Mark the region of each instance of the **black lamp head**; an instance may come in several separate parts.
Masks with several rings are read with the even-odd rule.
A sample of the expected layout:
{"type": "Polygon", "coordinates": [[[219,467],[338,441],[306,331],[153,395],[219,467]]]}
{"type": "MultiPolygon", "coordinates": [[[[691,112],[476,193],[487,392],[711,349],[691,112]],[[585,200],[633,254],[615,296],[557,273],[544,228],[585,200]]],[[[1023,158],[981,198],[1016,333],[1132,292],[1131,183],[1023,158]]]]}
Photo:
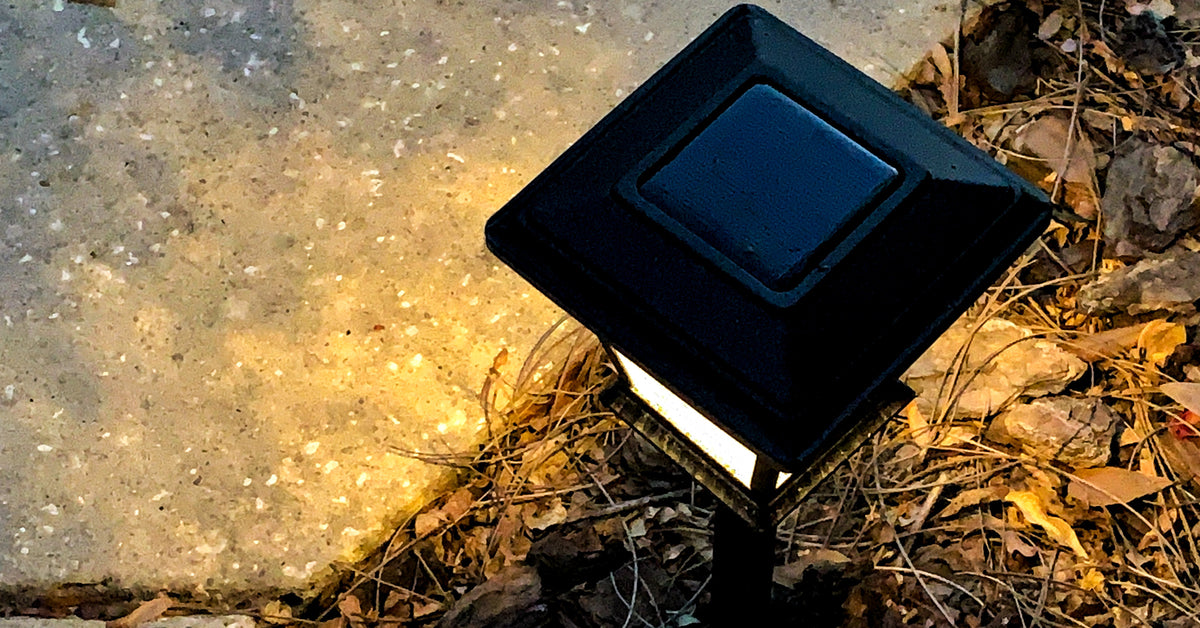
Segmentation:
{"type": "Polygon", "coordinates": [[[485,235],[492,251],[621,354],[741,443],[783,471],[799,471],[926,347],[1042,232],[1050,215],[1045,196],[944,127],[760,8],[744,5],[731,10],[609,114],[489,220],[485,235]]]}

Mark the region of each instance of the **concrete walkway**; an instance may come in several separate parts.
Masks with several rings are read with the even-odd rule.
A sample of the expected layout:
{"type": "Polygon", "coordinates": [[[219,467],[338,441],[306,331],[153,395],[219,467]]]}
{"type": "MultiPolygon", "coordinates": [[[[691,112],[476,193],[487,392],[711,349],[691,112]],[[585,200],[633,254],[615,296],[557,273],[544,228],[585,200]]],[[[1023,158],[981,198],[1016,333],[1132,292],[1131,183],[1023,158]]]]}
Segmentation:
{"type": "MultiPolygon", "coordinates": [[[[121,587],[206,592],[303,588],[326,574],[332,561],[353,559],[374,544],[445,479],[443,472],[389,452],[391,447],[446,453],[474,443],[482,416],[474,398],[493,356],[504,346],[520,357],[559,312],[485,252],[481,230],[488,215],[733,2],[437,0],[117,0],[116,10],[47,0],[0,5],[0,589],[108,580],[121,587]]],[[[951,0],[800,0],[765,7],[882,80],[913,62],[956,18],[951,0]]]]}

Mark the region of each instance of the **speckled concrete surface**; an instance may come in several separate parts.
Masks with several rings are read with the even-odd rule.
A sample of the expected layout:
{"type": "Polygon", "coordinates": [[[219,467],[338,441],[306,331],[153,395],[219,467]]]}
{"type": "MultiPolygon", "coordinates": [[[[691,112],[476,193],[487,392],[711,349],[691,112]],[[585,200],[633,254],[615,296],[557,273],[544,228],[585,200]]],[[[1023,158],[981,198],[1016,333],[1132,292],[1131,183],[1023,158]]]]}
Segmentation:
{"type": "MultiPolygon", "coordinates": [[[[489,214],[732,2],[440,0],[118,0],[116,8],[18,0],[0,9],[0,587],[108,580],[122,587],[217,591],[303,587],[327,572],[327,564],[363,552],[445,478],[441,471],[390,453],[389,446],[445,452],[474,442],[481,417],[474,397],[492,357],[503,346],[521,356],[558,312],[485,252],[481,228],[489,214]]],[[[768,8],[880,79],[909,64],[954,21],[954,3],[938,0],[768,3],[768,8]]]]}

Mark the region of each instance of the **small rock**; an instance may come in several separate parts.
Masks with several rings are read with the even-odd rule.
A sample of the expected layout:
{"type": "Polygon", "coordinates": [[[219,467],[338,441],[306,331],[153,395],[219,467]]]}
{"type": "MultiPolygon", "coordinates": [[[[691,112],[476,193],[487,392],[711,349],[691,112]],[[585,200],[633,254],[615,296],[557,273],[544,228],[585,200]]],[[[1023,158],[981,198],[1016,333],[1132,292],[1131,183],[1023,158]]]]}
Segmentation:
{"type": "MultiPolygon", "coordinates": [[[[1031,331],[1007,320],[992,319],[985,322],[972,340],[966,362],[957,380],[959,386],[967,383],[966,389],[959,397],[955,409],[958,416],[985,417],[1020,396],[1035,397],[1058,393],[1087,370],[1086,363],[1063,350],[1049,340],[1033,337],[1031,331]]],[[[947,372],[953,367],[960,348],[968,341],[974,321],[965,317],[960,319],[931,346],[908,370],[901,378],[923,399],[930,403],[936,402],[947,372]]]]}
{"type": "Polygon", "coordinates": [[[1200,298],[1200,253],[1180,248],[1175,248],[1162,255],[1142,260],[1132,266],[1119,269],[1104,275],[1082,287],[1077,295],[1077,304],[1086,311],[1095,314],[1106,314],[1124,311],[1134,315],[1159,310],[1190,313],[1195,311],[1194,302],[1200,298]]]}
{"type": "Polygon", "coordinates": [[[567,590],[581,583],[604,577],[619,567],[628,557],[628,552],[622,544],[601,538],[594,526],[588,520],[572,524],[567,524],[553,528],[534,541],[526,559],[536,566],[546,588],[555,591],[567,590]]]}
{"type": "Polygon", "coordinates": [[[980,30],[982,37],[963,37],[963,54],[964,76],[986,94],[1003,98],[1010,98],[1017,94],[1031,91],[1035,84],[1036,49],[1038,20],[1036,15],[1027,10],[1009,7],[1005,10],[985,11],[980,19],[983,26],[980,30]]]}
{"type": "Polygon", "coordinates": [[[1176,5],[1175,16],[1178,21],[1183,22],[1192,22],[1200,20],[1200,0],[1176,0],[1175,5],[1176,5]]]}
{"type": "Polygon", "coordinates": [[[1172,147],[1153,144],[1135,138],[1119,147],[1106,175],[1106,190],[1101,202],[1104,225],[1103,229],[1106,242],[1114,247],[1115,256],[1143,256],[1145,251],[1161,252],[1175,241],[1181,232],[1200,224],[1200,205],[1197,201],[1197,194],[1200,189],[1200,172],[1187,155],[1172,147]]]}
{"type": "Polygon", "coordinates": [[[531,628],[549,625],[549,610],[542,598],[542,584],[537,570],[531,567],[520,565],[505,568],[488,580],[466,593],[438,623],[438,628],[531,628]]]}
{"type": "Polygon", "coordinates": [[[1117,51],[1129,67],[1143,74],[1162,74],[1182,65],[1186,62],[1186,54],[1178,38],[1168,30],[1159,15],[1150,10],[1144,10],[1126,19],[1121,28],[1117,51]]]}
{"type": "Polygon", "coordinates": [[[1068,397],[1049,397],[1012,407],[995,418],[984,435],[992,441],[1017,447],[1026,453],[1042,459],[1059,461],[1075,468],[1102,467],[1110,458],[1117,421],[1114,411],[1098,399],[1080,399],[1068,397]]]}

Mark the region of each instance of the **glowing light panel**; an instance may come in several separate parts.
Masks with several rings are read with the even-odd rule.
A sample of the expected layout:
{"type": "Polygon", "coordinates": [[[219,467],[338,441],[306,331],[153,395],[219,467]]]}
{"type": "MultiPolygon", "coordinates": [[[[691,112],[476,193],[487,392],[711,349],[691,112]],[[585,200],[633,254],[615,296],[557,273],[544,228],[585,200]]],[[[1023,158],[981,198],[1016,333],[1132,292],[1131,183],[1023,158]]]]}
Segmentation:
{"type": "Polygon", "coordinates": [[[628,377],[631,391],[644,401],[660,416],[724,468],[741,483],[749,487],[757,457],[753,452],[706,418],[682,399],[678,397],[652,376],[619,352],[614,351],[620,366],[628,377]]]}

